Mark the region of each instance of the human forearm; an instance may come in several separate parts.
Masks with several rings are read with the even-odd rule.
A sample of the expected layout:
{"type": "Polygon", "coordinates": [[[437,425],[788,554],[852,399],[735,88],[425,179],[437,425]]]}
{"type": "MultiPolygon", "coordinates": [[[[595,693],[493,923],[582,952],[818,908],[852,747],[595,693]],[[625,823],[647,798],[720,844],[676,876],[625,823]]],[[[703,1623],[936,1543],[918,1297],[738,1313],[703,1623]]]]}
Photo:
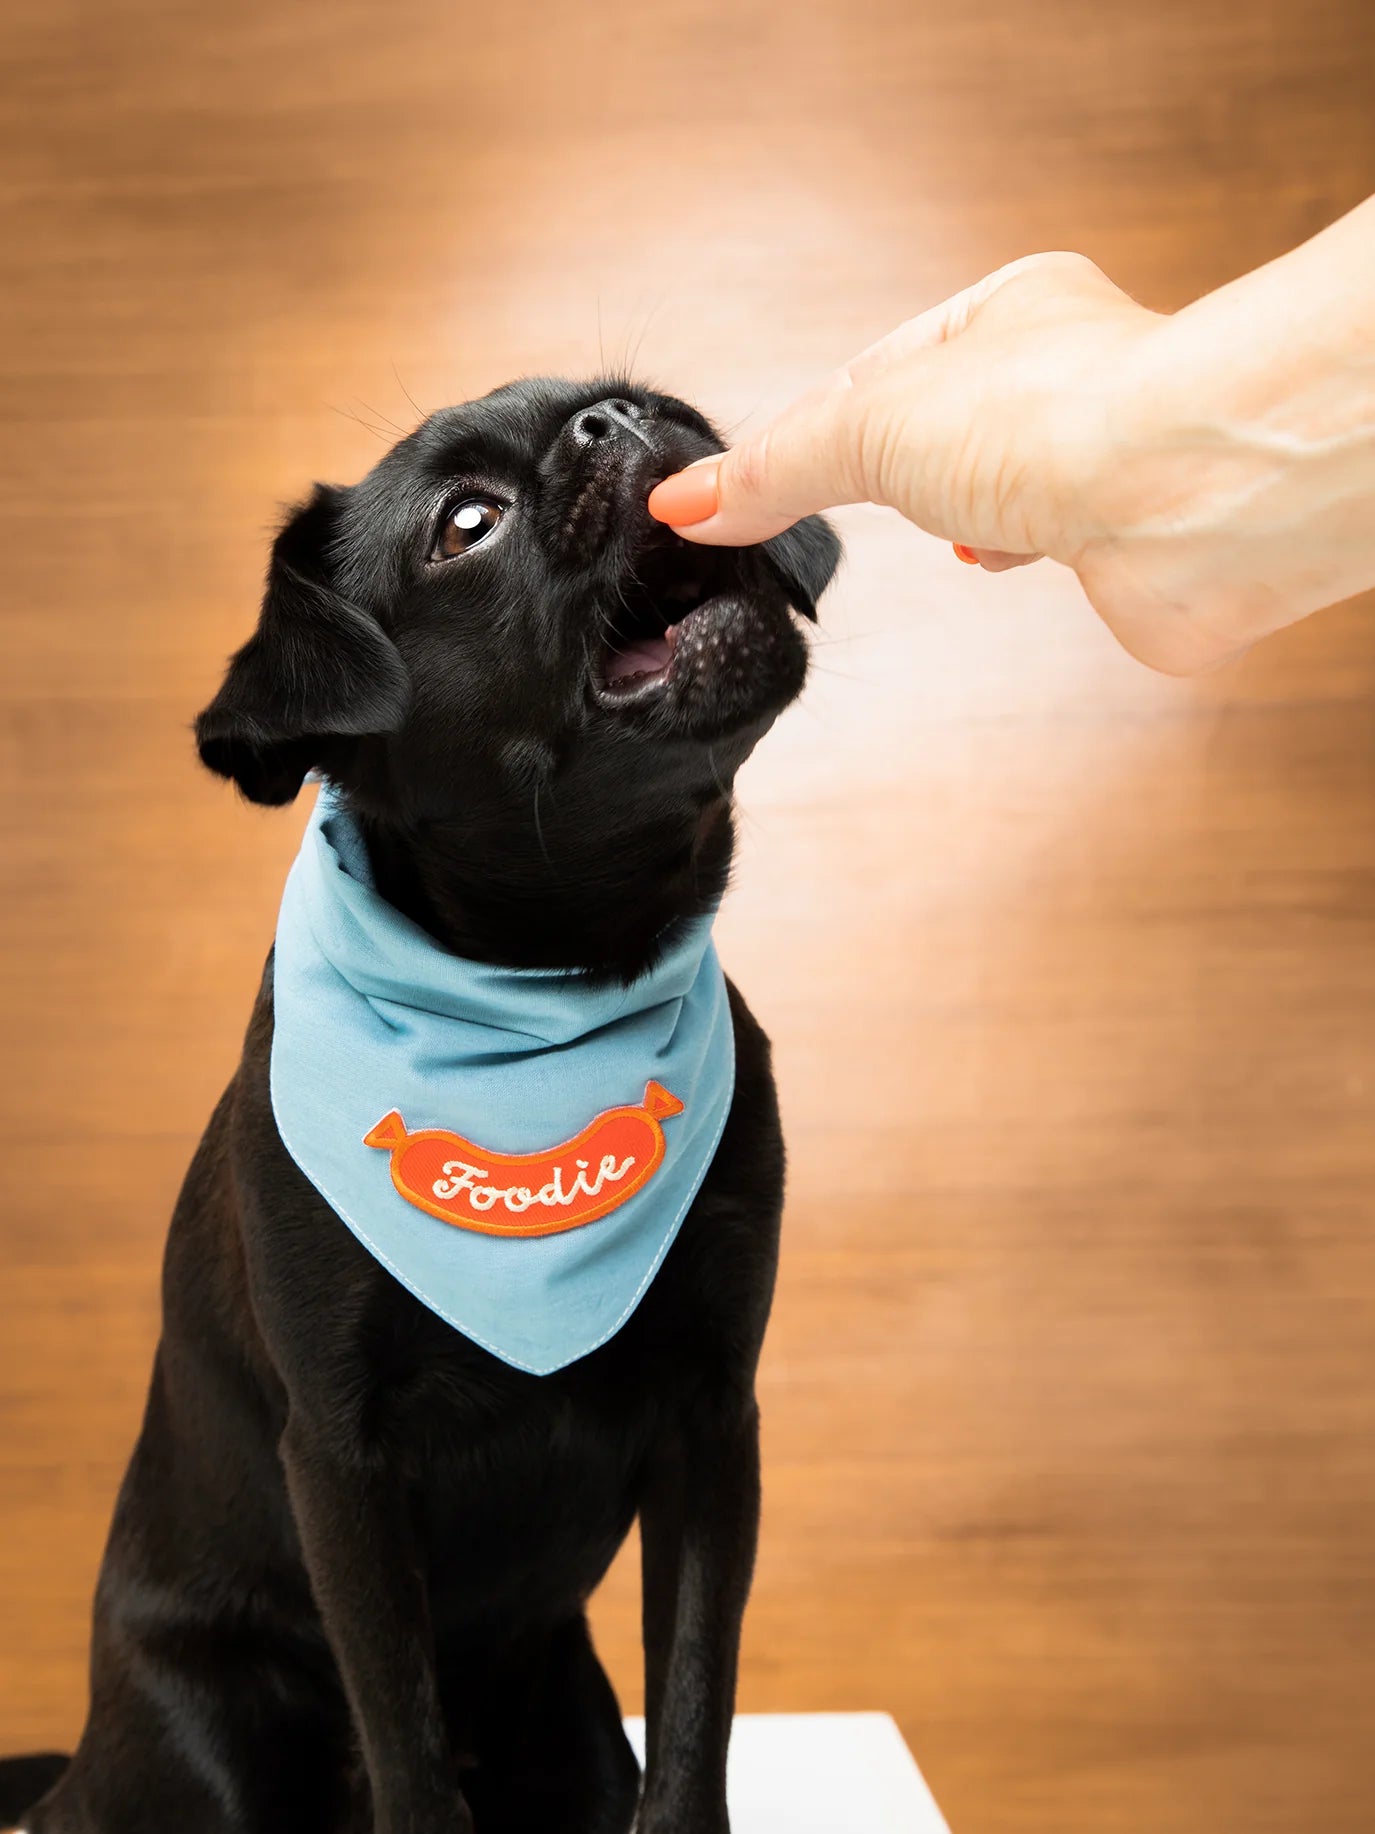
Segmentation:
{"type": "Polygon", "coordinates": [[[1301,247],[1166,318],[1144,323],[1107,398],[1100,443],[1085,471],[1083,537],[1064,555],[1125,645],[1171,668],[1201,667],[1271,631],[1375,583],[1375,199],[1301,247]]]}

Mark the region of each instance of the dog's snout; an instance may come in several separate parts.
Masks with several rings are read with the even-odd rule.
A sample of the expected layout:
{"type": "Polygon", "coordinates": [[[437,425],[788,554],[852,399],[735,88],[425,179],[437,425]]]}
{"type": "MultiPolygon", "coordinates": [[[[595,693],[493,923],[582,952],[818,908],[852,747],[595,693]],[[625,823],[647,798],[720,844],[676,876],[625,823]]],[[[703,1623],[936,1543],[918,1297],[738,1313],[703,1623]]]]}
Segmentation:
{"type": "Polygon", "coordinates": [[[639,424],[644,419],[643,410],[628,399],[611,397],[573,414],[568,424],[568,431],[575,444],[581,447],[589,447],[627,435],[642,440],[644,435],[639,424]]]}
{"type": "MultiPolygon", "coordinates": [[[[666,414],[653,398],[638,399],[616,392],[585,401],[563,417],[540,465],[544,514],[549,524],[552,548],[559,558],[616,572],[625,567],[629,553],[647,541],[662,542],[665,531],[648,516],[646,502],[653,483],[717,447],[708,435],[666,414]]],[[[616,387],[604,380],[593,387],[616,387]]]]}

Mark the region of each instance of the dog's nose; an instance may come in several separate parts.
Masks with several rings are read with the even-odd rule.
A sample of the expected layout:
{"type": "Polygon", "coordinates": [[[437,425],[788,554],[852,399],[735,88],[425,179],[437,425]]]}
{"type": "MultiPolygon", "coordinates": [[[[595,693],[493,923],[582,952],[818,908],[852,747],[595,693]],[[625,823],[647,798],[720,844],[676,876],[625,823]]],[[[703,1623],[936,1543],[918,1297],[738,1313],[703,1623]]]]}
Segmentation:
{"type": "Polygon", "coordinates": [[[574,414],[567,424],[567,430],[574,444],[586,448],[628,436],[648,444],[640,423],[644,419],[643,410],[629,400],[613,397],[604,399],[574,414]]]}

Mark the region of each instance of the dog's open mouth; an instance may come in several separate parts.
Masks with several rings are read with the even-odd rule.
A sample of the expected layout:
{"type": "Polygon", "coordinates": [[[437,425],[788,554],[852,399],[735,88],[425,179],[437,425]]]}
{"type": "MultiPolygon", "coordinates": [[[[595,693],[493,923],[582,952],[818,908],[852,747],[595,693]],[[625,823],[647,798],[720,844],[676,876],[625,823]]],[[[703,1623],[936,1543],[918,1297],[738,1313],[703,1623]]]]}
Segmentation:
{"type": "Polygon", "coordinates": [[[640,557],[633,577],[626,581],[608,615],[595,682],[602,699],[613,702],[638,700],[659,691],[670,679],[678,646],[695,613],[734,580],[734,557],[727,551],[695,546],[674,535],[640,557]]]}

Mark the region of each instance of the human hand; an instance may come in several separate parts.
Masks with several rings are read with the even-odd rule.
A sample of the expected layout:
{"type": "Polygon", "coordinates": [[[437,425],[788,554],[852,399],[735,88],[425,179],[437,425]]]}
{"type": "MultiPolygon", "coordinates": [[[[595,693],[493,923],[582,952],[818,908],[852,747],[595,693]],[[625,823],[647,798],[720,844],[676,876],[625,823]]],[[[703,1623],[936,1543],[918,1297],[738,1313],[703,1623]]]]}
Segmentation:
{"type": "MultiPolygon", "coordinates": [[[[1359,362],[1334,365],[1332,326],[1316,356],[1293,331],[1305,311],[1304,280],[1320,305],[1352,251],[1328,250],[1325,264],[1307,258],[1325,238],[1168,318],[1140,307],[1083,256],[1055,252],[1021,259],[889,334],[782,413],[762,434],[661,484],[650,497],[650,512],[692,540],[733,545],[765,539],[811,511],[860,500],[890,505],[922,527],[967,549],[992,572],[1046,555],[1073,568],[1096,610],[1131,653],[1166,672],[1189,673],[1216,664],[1266,633],[1375,579],[1370,533],[1371,442],[1342,437],[1372,402],[1359,362]]],[[[1334,239],[1361,211],[1323,234],[1334,239]]]]}
{"type": "Polygon", "coordinates": [[[929,531],[970,546],[992,567],[1072,547],[1076,505],[1067,501],[1074,450],[1086,430],[1070,424],[1083,397],[1093,400],[1092,382],[1118,364],[1122,345],[1153,320],[1083,256],[1053,252],[1016,261],[882,338],[783,412],[761,435],[718,458],[707,459],[658,487],[649,500],[652,513],[694,540],[732,545],[765,539],[808,513],[846,502],[869,501],[890,505],[929,531]]]}

